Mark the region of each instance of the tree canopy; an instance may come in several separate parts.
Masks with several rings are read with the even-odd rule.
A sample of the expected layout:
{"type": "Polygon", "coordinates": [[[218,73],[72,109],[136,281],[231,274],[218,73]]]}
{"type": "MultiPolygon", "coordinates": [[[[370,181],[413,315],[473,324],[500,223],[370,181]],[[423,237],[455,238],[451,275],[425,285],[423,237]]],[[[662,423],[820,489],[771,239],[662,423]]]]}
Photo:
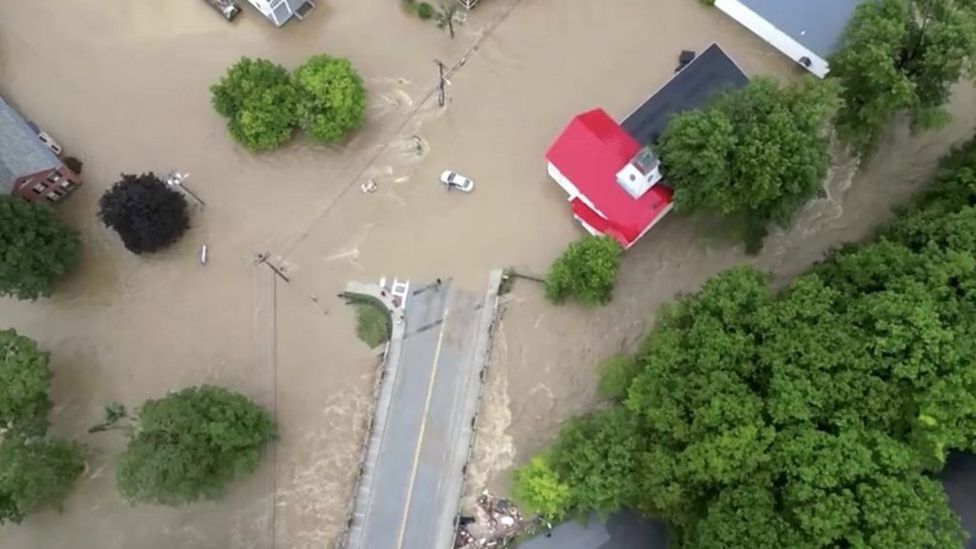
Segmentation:
{"type": "Polygon", "coordinates": [[[788,222],[794,211],[820,192],[829,163],[828,142],[825,126],[836,108],[836,90],[833,85],[808,78],[785,88],[768,78],[759,77],[752,80],[745,87],[727,92],[717,98],[708,108],[680,113],[671,120],[657,145],[662,159],[662,171],[673,189],[676,210],[687,212],[709,210],[725,216],[743,217],[753,229],[753,240],[761,240],[765,226],[770,220],[782,224],[788,222]]]}
{"type": "Polygon", "coordinates": [[[553,303],[562,303],[568,298],[572,298],[585,305],[599,305],[610,301],[620,262],[621,248],[615,240],[609,237],[586,236],[582,239],[569,245],[560,257],[551,266],[545,280],[546,295],[553,303]]]}
{"type": "Polygon", "coordinates": [[[297,110],[299,125],[312,137],[319,142],[333,143],[362,125],[366,104],[366,95],[361,78],[348,60],[321,54],[312,57],[294,71],[293,79],[298,96],[297,110]]]}
{"type": "Polygon", "coordinates": [[[48,426],[47,415],[51,405],[48,397],[51,380],[47,353],[40,351],[33,340],[19,335],[14,330],[2,330],[0,334],[0,525],[7,521],[20,522],[26,514],[45,504],[58,504],[65,496],[84,468],[82,448],[78,444],[45,436],[48,426]]]}
{"type": "Polygon", "coordinates": [[[0,441],[0,524],[6,521],[20,522],[26,514],[46,504],[57,505],[62,501],[84,469],[84,461],[81,447],[77,443],[54,439],[25,437],[7,434],[0,441]]]}
{"type": "Polygon", "coordinates": [[[10,195],[0,195],[0,275],[0,297],[5,295],[23,299],[33,299],[50,295],[55,283],[71,272],[79,262],[80,242],[76,232],[62,223],[49,208],[28,202],[10,195]]]}
{"type": "Polygon", "coordinates": [[[51,373],[48,366],[48,354],[39,350],[35,341],[19,335],[13,330],[0,330],[0,432],[13,431],[32,435],[43,434],[47,427],[47,414],[51,406],[48,395],[51,381],[51,373]]]}
{"type": "Polygon", "coordinates": [[[267,60],[244,57],[229,69],[219,82],[211,87],[212,103],[217,112],[228,119],[228,129],[233,138],[249,149],[256,151],[273,149],[287,142],[292,136],[297,120],[298,96],[286,69],[267,60]]]}
{"type": "Polygon", "coordinates": [[[116,473],[119,491],[128,501],[154,503],[176,506],[204,499],[217,499],[227,484],[237,477],[254,471],[260,462],[264,447],[275,435],[275,426],[268,413],[243,395],[213,386],[200,386],[174,392],[161,399],[146,401],[139,411],[136,425],[125,451],[120,457],[116,473]]]}
{"type": "Polygon", "coordinates": [[[976,57],[976,7],[966,0],[872,0],[859,5],[843,36],[840,47],[830,58],[830,77],[842,83],[842,104],[837,117],[837,128],[842,137],[863,153],[870,150],[889,121],[899,112],[908,112],[915,129],[926,129],[938,127],[948,121],[949,117],[943,106],[949,99],[951,85],[965,75],[972,76],[976,57]]]}
{"type": "MultiPolygon", "coordinates": [[[[972,344],[976,330],[976,144],[975,140],[946,159],[930,190],[904,211],[871,242],[842,249],[777,294],[769,288],[765,275],[749,267],[734,268],[708,281],[699,292],[665,307],[635,358],[638,366],[621,405],[572,421],[551,450],[549,484],[569,486],[564,512],[610,511],[631,506],[668,520],[679,548],[961,547],[965,536],[939,484],[931,478],[953,450],[976,451],[976,348],[972,344]]],[[[516,494],[539,471],[527,466],[516,477],[516,494]]]]}
{"type": "Polygon", "coordinates": [[[189,218],[186,200],[182,193],[169,187],[151,172],[139,175],[123,174],[121,180],[117,182],[99,199],[99,216],[105,225],[118,233],[127,249],[136,254],[159,251],[174,243],[185,233],[189,226],[189,218]]]}

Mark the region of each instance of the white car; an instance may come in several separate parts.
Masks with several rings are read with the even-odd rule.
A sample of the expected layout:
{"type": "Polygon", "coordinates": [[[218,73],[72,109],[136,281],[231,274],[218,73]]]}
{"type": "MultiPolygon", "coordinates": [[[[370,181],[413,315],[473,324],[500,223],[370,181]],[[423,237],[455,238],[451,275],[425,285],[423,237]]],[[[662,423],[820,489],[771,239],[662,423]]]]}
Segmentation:
{"type": "Polygon", "coordinates": [[[445,170],[441,175],[441,182],[445,184],[449,190],[452,188],[456,188],[464,192],[471,192],[474,187],[474,182],[470,179],[453,171],[445,170]]]}

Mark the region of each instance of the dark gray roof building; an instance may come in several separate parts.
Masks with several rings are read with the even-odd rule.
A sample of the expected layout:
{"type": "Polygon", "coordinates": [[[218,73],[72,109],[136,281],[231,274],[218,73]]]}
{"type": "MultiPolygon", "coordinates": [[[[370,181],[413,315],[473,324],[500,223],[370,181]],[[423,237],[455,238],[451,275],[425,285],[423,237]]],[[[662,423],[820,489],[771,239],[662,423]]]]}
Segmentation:
{"type": "Polygon", "coordinates": [[[587,523],[569,521],[556,526],[549,537],[541,535],[519,544],[519,549],[668,549],[668,539],[666,526],[661,521],[648,521],[630,510],[612,515],[607,521],[602,521],[594,515],[587,523]]]}
{"type": "Polygon", "coordinates": [[[62,164],[48,147],[43,144],[32,129],[17,111],[0,98],[0,193],[9,194],[13,191],[13,184],[21,177],[58,168],[62,164]]]}
{"type": "Polygon", "coordinates": [[[824,77],[829,69],[826,59],[836,48],[845,28],[855,9],[863,0],[715,0],[715,6],[817,76],[824,77]]]}

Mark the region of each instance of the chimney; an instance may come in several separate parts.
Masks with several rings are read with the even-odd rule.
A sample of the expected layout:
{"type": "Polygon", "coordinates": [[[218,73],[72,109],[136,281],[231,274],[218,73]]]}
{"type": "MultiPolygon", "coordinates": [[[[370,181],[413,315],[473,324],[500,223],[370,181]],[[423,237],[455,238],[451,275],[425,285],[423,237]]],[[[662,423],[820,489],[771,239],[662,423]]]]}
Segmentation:
{"type": "Polygon", "coordinates": [[[657,156],[649,146],[645,146],[616,174],[617,183],[634,198],[639,198],[661,179],[660,162],[657,156]]]}

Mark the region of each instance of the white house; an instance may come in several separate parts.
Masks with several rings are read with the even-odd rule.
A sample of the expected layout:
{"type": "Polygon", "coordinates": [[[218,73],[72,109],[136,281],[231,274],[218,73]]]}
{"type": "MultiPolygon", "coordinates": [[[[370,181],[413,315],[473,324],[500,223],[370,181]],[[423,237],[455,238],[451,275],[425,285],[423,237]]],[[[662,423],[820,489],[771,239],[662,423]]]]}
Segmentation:
{"type": "Polygon", "coordinates": [[[293,17],[300,20],[312,10],[315,8],[315,4],[310,0],[248,0],[249,3],[257,9],[277,26],[280,27],[293,17]]]}
{"type": "Polygon", "coordinates": [[[823,79],[829,70],[827,59],[839,44],[842,35],[857,6],[865,0],[715,0],[715,6],[812,73],[823,79]]]}

